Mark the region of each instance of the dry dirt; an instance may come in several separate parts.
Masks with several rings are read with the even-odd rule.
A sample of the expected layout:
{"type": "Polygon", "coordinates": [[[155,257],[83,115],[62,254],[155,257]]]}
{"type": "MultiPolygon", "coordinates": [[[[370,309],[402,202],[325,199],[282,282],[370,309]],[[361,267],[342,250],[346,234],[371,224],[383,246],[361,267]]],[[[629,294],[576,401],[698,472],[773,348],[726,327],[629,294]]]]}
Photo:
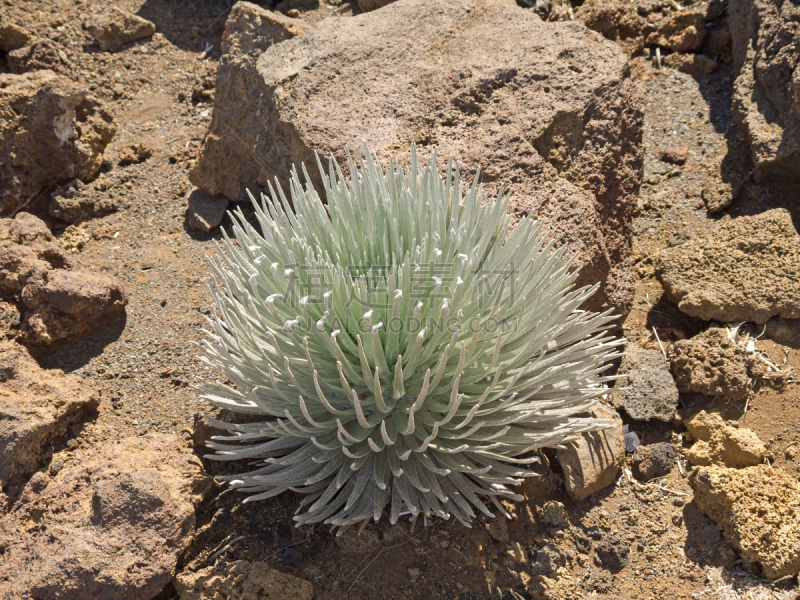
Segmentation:
{"type": "MultiPolygon", "coordinates": [[[[80,259],[96,272],[112,274],[122,281],[130,297],[125,320],[108,323],[92,336],[56,346],[38,356],[42,366],[77,374],[95,386],[102,399],[95,419],[67,434],[88,445],[152,431],[192,434],[196,415],[208,410],[189,385],[197,375],[207,375],[195,349],[211,304],[204,282],[220,231],[200,235],[186,226],[188,169],[208,123],[211,106],[203,90],[211,90],[222,28],[233,0],[121,0],[115,4],[155,22],[158,33],[114,53],[101,52],[81,28],[82,15],[103,3],[96,0],[4,0],[7,13],[21,15],[30,30],[41,37],[54,36],[67,57],[63,71],[105,101],[120,128],[105,155],[104,174],[113,184],[108,193],[120,196],[123,210],[84,224],[90,235],[80,259]],[[118,166],[120,155],[133,143],[149,146],[152,155],[142,163],[118,166]]],[[[369,528],[359,537],[334,538],[325,528],[293,529],[291,517],[299,498],[291,495],[242,506],[237,495],[219,490],[198,514],[199,533],[178,566],[199,569],[230,540],[242,536],[220,559],[264,561],[281,570],[311,580],[320,599],[452,599],[515,598],[524,591],[532,562],[524,550],[555,542],[571,558],[574,580],[564,598],[606,593],[626,599],[692,598],[719,580],[716,566],[743,572],[737,555],[693,502],[686,475],[676,468],[658,486],[638,484],[622,475],[614,485],[582,502],[571,502],[563,492],[555,460],[553,470],[523,487],[527,501],[512,507],[518,518],[506,525],[479,522],[470,530],[452,522],[369,528]],[[617,537],[630,549],[629,562],[615,574],[594,564],[594,537],[617,537]],[[558,530],[545,527],[536,516],[536,506],[555,499],[566,505],[570,525],[558,530]]],[[[622,330],[657,349],[654,326],[663,344],[698,333],[705,323],[686,316],[662,298],[663,290],[653,275],[653,261],[661,249],[709,233],[729,218],[784,206],[799,224],[800,210],[780,194],[751,185],[746,146],[730,114],[731,74],[723,65],[712,75],[692,76],[639,63],[637,70],[647,101],[645,117],[645,178],[633,244],[638,257],[636,303],[622,330]],[[730,210],[708,217],[701,191],[724,159],[744,186],[730,210]],[[689,156],[683,167],[661,161],[659,155],[676,146],[686,146],[689,156]]],[[[800,385],[790,384],[779,391],[762,385],[746,405],[694,394],[682,394],[679,413],[684,417],[704,409],[744,423],[767,444],[770,463],[800,474],[800,385]]],[[[644,442],[665,441],[688,447],[679,437],[681,425],[628,423],[644,442]]],[[[757,345],[775,362],[800,373],[800,343],[785,347],[762,338],[757,345]]],[[[355,8],[329,2],[325,11],[351,14],[355,8]]],[[[204,461],[212,474],[238,468],[204,461]]],[[[170,584],[159,596],[162,600],[178,597],[170,584]]],[[[57,234],[64,232],[64,224],[52,223],[57,234]]]]}

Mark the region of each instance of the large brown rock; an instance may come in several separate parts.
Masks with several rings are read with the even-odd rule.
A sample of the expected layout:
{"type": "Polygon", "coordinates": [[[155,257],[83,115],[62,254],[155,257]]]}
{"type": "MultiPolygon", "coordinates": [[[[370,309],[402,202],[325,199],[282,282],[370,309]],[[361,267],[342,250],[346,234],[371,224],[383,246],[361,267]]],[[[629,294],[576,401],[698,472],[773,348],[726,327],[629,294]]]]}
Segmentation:
{"type": "Polygon", "coordinates": [[[591,410],[590,417],[609,420],[615,425],[608,429],[584,434],[576,441],[565,444],[565,449],[557,450],[557,458],[563,470],[565,488],[571,497],[581,500],[611,484],[615,479],[625,460],[625,447],[622,420],[615,410],[605,405],[597,403],[591,410]]]}
{"type": "Polygon", "coordinates": [[[233,200],[246,200],[248,188],[256,194],[260,168],[254,159],[254,149],[265,127],[264,119],[258,110],[264,90],[264,85],[256,67],[259,57],[271,46],[306,32],[310,28],[300,20],[267,10],[248,2],[239,1],[233,8],[226,22],[222,42],[222,54],[217,70],[212,123],[206,136],[202,154],[203,167],[193,169],[189,177],[197,186],[213,195],[224,195],[233,200]]]}
{"type": "Polygon", "coordinates": [[[227,564],[207,567],[197,572],[181,572],[173,581],[180,600],[276,600],[311,600],[314,596],[314,587],[310,582],[273,569],[266,562],[256,562],[237,561],[227,564]]]}
{"type": "MultiPolygon", "coordinates": [[[[630,224],[642,173],[642,100],[620,48],[574,22],[544,23],[535,13],[501,0],[461,0],[432,4],[423,0],[400,0],[373,12],[350,18],[328,18],[307,33],[267,47],[253,69],[252,52],[245,61],[238,50],[227,48],[218,73],[213,118],[199,158],[190,176],[193,183],[211,194],[223,194],[236,201],[246,201],[248,188],[256,195],[276,176],[284,183],[293,164],[306,163],[317,185],[314,151],[324,158],[331,154],[345,164],[345,146],[355,149],[365,140],[382,160],[394,156],[407,163],[412,142],[424,154],[437,145],[442,166],[452,154],[469,178],[480,165],[486,190],[493,194],[501,183],[514,188],[513,212],[540,216],[550,223],[554,237],[580,251],[581,283],[600,282],[602,287],[587,308],[614,307],[621,313],[628,312],[633,294],[630,224]]],[[[226,36],[230,39],[241,26],[229,21],[226,36]]]]}
{"type": "Polygon", "coordinates": [[[800,484],[795,477],[778,468],[770,468],[766,464],[742,469],[732,469],[714,466],[695,468],[688,479],[694,490],[694,500],[703,511],[716,522],[727,539],[739,550],[745,560],[760,564],[767,578],[775,579],[800,572],[800,520],[797,515],[800,510],[800,484]]]}
{"type": "Polygon", "coordinates": [[[95,392],[77,377],[69,376],[58,370],[45,370],[40,367],[23,346],[11,341],[0,341],[0,487],[12,497],[16,495],[18,486],[52,454],[53,446],[57,439],[65,435],[69,426],[85,418],[100,402],[95,392]]]}
{"type": "Polygon", "coordinates": [[[95,39],[102,50],[112,52],[120,49],[125,44],[143,38],[152,36],[157,29],[153,23],[137,15],[132,14],[120,8],[112,6],[108,11],[88,16],[83,24],[84,29],[95,39]]]}
{"type": "Polygon", "coordinates": [[[115,278],[94,273],[85,268],[75,256],[64,249],[40,219],[27,213],[20,213],[13,219],[0,219],[0,298],[12,301],[22,308],[22,333],[28,343],[44,344],[85,334],[104,322],[122,313],[127,303],[127,294],[115,278]]]}
{"type": "Polygon", "coordinates": [[[800,8],[795,2],[776,0],[731,0],[728,8],[734,67],[737,73],[732,102],[732,112],[738,124],[748,138],[755,168],[754,175],[757,182],[781,182],[800,183],[800,90],[800,46],[797,41],[800,30],[800,8]]]}
{"type": "Polygon", "coordinates": [[[195,525],[195,506],[213,487],[213,479],[204,473],[199,459],[183,446],[179,436],[152,433],[97,447],[76,450],[64,457],[65,464],[52,480],[40,471],[32,477],[9,513],[0,520],[0,536],[4,550],[0,564],[0,598],[52,600],[139,600],[154,597],[173,577],[178,557],[190,543],[195,525]]]}
{"type": "Polygon", "coordinates": [[[706,320],[725,322],[747,321],[763,324],[775,315],[788,319],[800,319],[800,238],[789,212],[783,209],[775,209],[753,216],[741,217],[725,222],[710,237],[697,239],[664,251],[659,256],[655,273],[663,285],[668,298],[686,314],[706,320]]]}
{"type": "Polygon", "coordinates": [[[86,180],[95,175],[101,166],[104,151],[117,129],[112,118],[99,102],[90,97],[87,89],[49,70],[42,70],[20,75],[0,74],[0,216],[10,216],[23,209],[41,192],[76,178],[86,180]]]}

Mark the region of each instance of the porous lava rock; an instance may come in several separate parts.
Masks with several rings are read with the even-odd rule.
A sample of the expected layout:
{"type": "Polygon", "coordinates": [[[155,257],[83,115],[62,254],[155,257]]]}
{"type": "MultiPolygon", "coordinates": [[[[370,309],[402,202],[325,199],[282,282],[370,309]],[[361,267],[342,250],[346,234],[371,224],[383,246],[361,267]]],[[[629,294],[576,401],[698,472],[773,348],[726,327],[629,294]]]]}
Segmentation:
{"type": "Polygon", "coordinates": [[[704,13],[692,9],[676,11],[668,0],[646,0],[634,3],[623,0],[586,0],[576,9],[575,14],[589,28],[620,44],[629,56],[639,55],[648,47],[659,46],[663,49],[678,52],[693,52],[700,49],[706,34],[704,13]]]}
{"type": "Polygon", "coordinates": [[[717,466],[699,467],[694,469],[690,475],[689,481],[694,490],[694,500],[703,512],[715,521],[731,544],[740,551],[743,558],[752,563],[759,563],[768,579],[776,579],[800,572],[800,521],[797,514],[800,509],[800,484],[795,477],[779,468],[760,465],[741,469],[734,469],[717,466]]]}
{"type": "Polygon", "coordinates": [[[12,215],[26,207],[39,193],[74,179],[88,180],[97,173],[101,165],[105,148],[117,130],[111,115],[100,102],[90,96],[87,89],[49,70],[42,70],[20,75],[0,73],[0,217],[12,215]]]}
{"type": "Polygon", "coordinates": [[[726,423],[718,414],[701,411],[685,424],[689,433],[695,440],[686,457],[692,464],[697,466],[720,465],[731,468],[740,468],[757,465],[763,462],[767,452],[765,446],[754,432],[735,423],[726,423]]]}
{"type": "Polygon", "coordinates": [[[87,598],[110,600],[139,600],[155,596],[172,580],[178,558],[191,541],[195,525],[195,507],[213,487],[213,479],[204,472],[199,459],[175,435],[148,433],[93,447],[82,447],[64,457],[64,465],[52,478],[39,470],[26,485],[20,498],[0,521],[0,537],[3,541],[3,560],[0,564],[0,597],[45,600],[83,600],[87,598]]]}
{"type": "Polygon", "coordinates": [[[731,338],[725,328],[713,327],[690,339],[677,341],[670,349],[670,362],[678,389],[684,392],[693,392],[713,396],[722,395],[735,400],[741,400],[749,394],[749,377],[747,369],[747,361],[743,350],[731,338]]]}
{"type": "Polygon", "coordinates": [[[663,285],[668,299],[677,305],[681,311],[693,317],[722,322],[753,322],[764,325],[773,315],[789,319],[800,319],[800,237],[789,212],[784,209],[772,209],[756,215],[741,217],[724,222],[710,237],[697,239],[661,252],[654,272],[663,285]]]}
{"type": "MultiPolygon", "coordinates": [[[[462,176],[471,177],[480,165],[486,190],[493,195],[501,184],[515,189],[511,209],[518,215],[529,214],[546,219],[556,240],[571,244],[579,254],[577,264],[583,268],[578,284],[600,283],[599,291],[584,308],[613,307],[620,315],[629,312],[633,294],[631,219],[642,177],[642,97],[631,76],[626,57],[619,47],[575,22],[545,23],[533,12],[501,0],[461,0],[432,4],[423,0],[401,0],[372,12],[348,18],[328,18],[311,30],[266,48],[253,46],[246,59],[229,41],[257,26],[229,20],[210,127],[197,162],[190,175],[192,183],[211,194],[246,202],[248,189],[257,196],[275,176],[285,183],[292,165],[307,164],[313,183],[321,189],[314,151],[326,162],[330,154],[347,167],[345,147],[355,150],[365,140],[382,161],[394,156],[407,165],[412,142],[424,156],[436,145],[442,169],[451,154],[462,166],[462,176]]],[[[274,31],[271,22],[260,27],[266,32],[274,31]]]]}
{"type": "Polygon", "coordinates": [[[119,281],[112,277],[91,272],[71,253],[64,249],[41,220],[27,213],[20,213],[13,219],[0,219],[0,299],[12,302],[22,309],[22,330],[24,341],[33,344],[45,344],[82,335],[124,312],[128,297],[119,281]]]}
{"type": "Polygon", "coordinates": [[[617,384],[611,395],[611,402],[615,408],[624,410],[631,418],[643,421],[656,420],[667,422],[672,420],[679,401],[679,393],[669,369],[669,365],[661,352],[643,347],[634,342],[629,342],[625,347],[625,352],[618,372],[624,376],[617,384]]]}
{"type": "Polygon", "coordinates": [[[800,6],[791,1],[769,0],[730,0],[728,10],[734,69],[736,73],[732,102],[732,114],[748,139],[754,166],[754,177],[757,182],[772,183],[779,182],[800,183],[800,94],[797,89],[800,78],[800,45],[797,41],[800,30],[800,6]]]}

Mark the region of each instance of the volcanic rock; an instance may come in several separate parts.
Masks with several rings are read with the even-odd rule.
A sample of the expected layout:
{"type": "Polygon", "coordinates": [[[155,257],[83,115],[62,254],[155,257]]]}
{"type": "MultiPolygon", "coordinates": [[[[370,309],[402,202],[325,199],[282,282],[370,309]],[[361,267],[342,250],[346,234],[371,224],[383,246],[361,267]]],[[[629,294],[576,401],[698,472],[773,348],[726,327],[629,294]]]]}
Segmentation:
{"type": "Polygon", "coordinates": [[[331,153],[345,166],[345,147],[360,148],[364,139],[383,161],[393,155],[407,165],[412,142],[424,156],[435,145],[443,169],[449,154],[458,160],[467,179],[481,166],[486,190],[493,195],[501,183],[514,188],[513,212],[544,217],[558,242],[573,244],[583,268],[578,284],[600,282],[601,288],[584,308],[614,307],[621,315],[630,310],[633,288],[630,224],[642,173],[642,99],[620,48],[574,22],[545,23],[533,12],[500,0],[463,0],[432,4],[423,0],[401,0],[373,12],[347,18],[328,18],[304,34],[268,46],[275,25],[259,16],[257,23],[236,12],[229,18],[217,82],[212,121],[199,158],[189,177],[195,185],[211,194],[222,194],[236,201],[248,201],[247,189],[257,196],[275,176],[285,183],[292,165],[307,164],[313,183],[321,188],[314,151],[325,161],[331,153]],[[231,41],[252,31],[264,31],[263,43],[232,46],[231,41]]]}
{"type": "Polygon", "coordinates": [[[687,458],[692,464],[699,466],[720,465],[731,468],[740,468],[757,465],[763,462],[767,450],[764,445],[754,432],[737,424],[728,424],[716,413],[709,414],[703,410],[686,423],[687,430],[696,441],[690,449],[687,458]]]}
{"type": "Polygon", "coordinates": [[[722,395],[735,400],[744,399],[749,394],[747,364],[744,353],[730,337],[725,328],[713,327],[690,339],[677,341],[670,349],[670,361],[678,389],[684,392],[694,392],[712,396],[722,395]]]}
{"type": "Polygon", "coordinates": [[[775,579],[800,572],[800,521],[797,516],[800,503],[800,484],[795,477],[778,468],[771,468],[765,464],[741,469],[731,469],[717,466],[701,467],[692,470],[689,480],[695,492],[694,499],[703,512],[713,519],[722,529],[723,534],[747,561],[760,564],[767,578],[775,579]]]}
{"type": "Polygon", "coordinates": [[[633,466],[634,474],[638,477],[644,480],[648,480],[667,475],[673,468],[677,454],[677,450],[671,444],[662,442],[655,444],[638,446],[633,455],[633,466]]]}
{"type": "Polygon", "coordinates": [[[73,179],[87,180],[95,175],[101,166],[104,150],[117,130],[112,118],[99,102],[91,98],[86,89],[51,71],[44,70],[20,75],[0,74],[0,216],[12,215],[25,207],[42,191],[73,179]]]}
{"type": "Polygon", "coordinates": [[[19,74],[26,73],[32,71],[48,69],[58,72],[62,70],[63,64],[59,55],[57,45],[50,40],[46,39],[36,40],[30,44],[12,51],[8,53],[7,58],[10,70],[14,73],[19,74]]]}
{"type": "Polygon", "coordinates": [[[172,579],[178,558],[191,541],[195,525],[195,506],[213,487],[213,478],[204,473],[199,459],[182,446],[182,439],[174,435],[150,433],[112,443],[65,453],[64,464],[51,479],[40,471],[27,484],[20,499],[0,522],[0,535],[4,547],[3,560],[0,564],[0,597],[72,600],[94,599],[137,600],[155,597],[172,579]]]}
{"type": "Polygon", "coordinates": [[[0,219],[0,298],[13,301],[23,308],[22,333],[29,343],[44,344],[81,335],[123,312],[127,301],[127,295],[117,280],[108,276],[92,273],[72,254],[64,249],[41,220],[27,213],[20,213],[13,219],[0,219]]]}
{"type": "Polygon", "coordinates": [[[184,571],[175,577],[174,584],[179,596],[180,600],[214,600],[225,598],[240,600],[312,600],[314,593],[313,585],[309,582],[273,569],[266,562],[256,562],[237,561],[215,567],[211,566],[194,573],[184,571]]]}
{"type": "Polygon", "coordinates": [[[784,209],[774,209],[752,216],[741,217],[726,222],[708,238],[698,239],[661,252],[656,267],[656,276],[664,286],[667,297],[686,314],[706,320],[725,322],[753,322],[764,325],[770,317],[778,316],[788,319],[800,319],[800,242],[800,238],[789,212],[784,209]]]}
{"type": "Polygon", "coordinates": [[[0,487],[11,496],[15,496],[18,486],[45,461],[52,455],[53,445],[66,433],[69,426],[81,420],[99,405],[99,399],[95,392],[77,377],[66,375],[62,371],[42,369],[23,346],[11,341],[0,341],[0,487]]]}
{"type": "Polygon", "coordinates": [[[156,26],[151,22],[117,7],[112,7],[108,12],[92,15],[85,20],[83,24],[84,29],[95,39],[103,51],[115,51],[121,48],[124,44],[143,38],[151,36],[156,32],[156,26]]]}
{"type": "Polygon", "coordinates": [[[619,381],[611,395],[611,402],[615,408],[624,410],[631,418],[642,421],[657,420],[668,422],[672,420],[679,401],[679,394],[667,362],[659,351],[644,348],[634,342],[628,342],[618,373],[624,374],[624,378],[619,381]]]}
{"type": "Polygon", "coordinates": [[[731,0],[728,9],[734,68],[737,74],[732,101],[732,111],[737,123],[747,136],[755,168],[754,175],[756,182],[800,182],[800,95],[797,90],[800,61],[800,47],[797,43],[800,9],[794,2],[778,2],[774,0],[731,0]]]}
{"type": "Polygon", "coordinates": [[[591,417],[610,420],[614,422],[613,428],[589,433],[584,433],[578,441],[565,444],[566,448],[562,450],[557,450],[557,458],[563,471],[565,487],[570,496],[577,500],[581,500],[602,489],[613,482],[625,459],[625,447],[621,417],[611,408],[602,404],[597,404],[590,409],[591,417]]]}

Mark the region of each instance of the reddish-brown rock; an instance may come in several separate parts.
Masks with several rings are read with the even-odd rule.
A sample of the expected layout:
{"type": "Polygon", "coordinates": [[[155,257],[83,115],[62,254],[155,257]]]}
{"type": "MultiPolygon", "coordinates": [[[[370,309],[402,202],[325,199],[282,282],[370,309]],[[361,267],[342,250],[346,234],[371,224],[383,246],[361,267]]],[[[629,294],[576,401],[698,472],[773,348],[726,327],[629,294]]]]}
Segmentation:
{"type": "Polygon", "coordinates": [[[98,406],[99,399],[95,392],[77,377],[69,376],[58,370],[43,370],[22,346],[12,341],[0,341],[0,487],[11,496],[15,496],[19,485],[52,454],[54,443],[67,432],[68,427],[81,419],[98,406]]]}
{"type": "Polygon", "coordinates": [[[7,56],[9,67],[13,73],[21,74],[37,70],[49,69],[58,72],[63,68],[63,64],[59,56],[58,49],[55,43],[47,39],[40,39],[34,41],[28,45],[9,52],[7,56]]]}
{"type": "Polygon", "coordinates": [[[123,312],[127,301],[127,295],[116,278],[94,273],[85,268],[75,256],[64,249],[41,220],[27,213],[20,213],[13,219],[0,219],[0,298],[13,301],[22,308],[22,331],[27,342],[37,344],[44,344],[81,335],[123,312]]]}
{"type": "Polygon", "coordinates": [[[108,11],[90,16],[85,20],[83,26],[96,41],[103,51],[115,51],[121,48],[124,44],[153,35],[157,29],[153,23],[134,14],[129,13],[121,8],[112,6],[108,11]]]}
{"type": "Polygon", "coordinates": [[[151,433],[100,446],[76,450],[63,457],[65,464],[52,479],[38,471],[28,483],[10,512],[0,520],[0,536],[3,546],[3,559],[0,563],[0,597],[45,600],[139,600],[156,596],[174,575],[178,557],[189,544],[195,525],[195,506],[214,486],[212,478],[204,473],[199,459],[188,450],[178,436],[151,433]]]}
{"type": "Polygon", "coordinates": [[[87,89],[49,70],[43,70],[20,75],[0,74],[0,216],[12,215],[23,209],[40,193],[73,179],[87,180],[96,174],[102,163],[103,151],[117,130],[111,116],[100,103],[89,96],[87,89]]]}
{"type": "Polygon", "coordinates": [[[658,46],[669,51],[680,52],[699,51],[705,36],[705,15],[702,11],[688,10],[675,11],[672,5],[666,0],[647,0],[635,3],[624,0],[586,0],[576,11],[576,17],[586,24],[586,26],[619,43],[629,56],[635,56],[649,47],[658,46]]]}
{"type": "MultiPolygon", "coordinates": [[[[223,58],[217,80],[214,114],[200,157],[190,176],[194,184],[212,194],[223,194],[236,201],[245,201],[247,188],[257,195],[275,175],[285,182],[293,164],[305,163],[316,179],[314,152],[344,160],[346,144],[353,150],[365,140],[382,160],[392,155],[407,163],[412,141],[423,155],[437,145],[442,166],[452,154],[469,178],[480,165],[485,186],[493,194],[501,183],[514,189],[513,210],[519,214],[531,213],[546,219],[558,241],[571,243],[580,254],[581,284],[600,282],[601,288],[587,308],[613,307],[622,314],[629,310],[633,292],[630,222],[641,178],[642,100],[621,50],[574,22],[545,23],[533,12],[499,0],[463,0],[432,4],[423,0],[405,0],[353,18],[324,20],[309,32],[262,50],[255,67],[230,49],[223,58]]],[[[226,36],[230,39],[238,28],[229,21],[226,36]]]]}
{"type": "Polygon", "coordinates": [[[753,162],[755,166],[754,177],[757,182],[772,183],[777,182],[800,183],[800,93],[797,88],[800,74],[800,46],[797,42],[800,19],[800,8],[793,2],[770,0],[731,0],[728,10],[734,67],[737,74],[732,102],[732,112],[738,124],[749,140],[753,162]]]}

